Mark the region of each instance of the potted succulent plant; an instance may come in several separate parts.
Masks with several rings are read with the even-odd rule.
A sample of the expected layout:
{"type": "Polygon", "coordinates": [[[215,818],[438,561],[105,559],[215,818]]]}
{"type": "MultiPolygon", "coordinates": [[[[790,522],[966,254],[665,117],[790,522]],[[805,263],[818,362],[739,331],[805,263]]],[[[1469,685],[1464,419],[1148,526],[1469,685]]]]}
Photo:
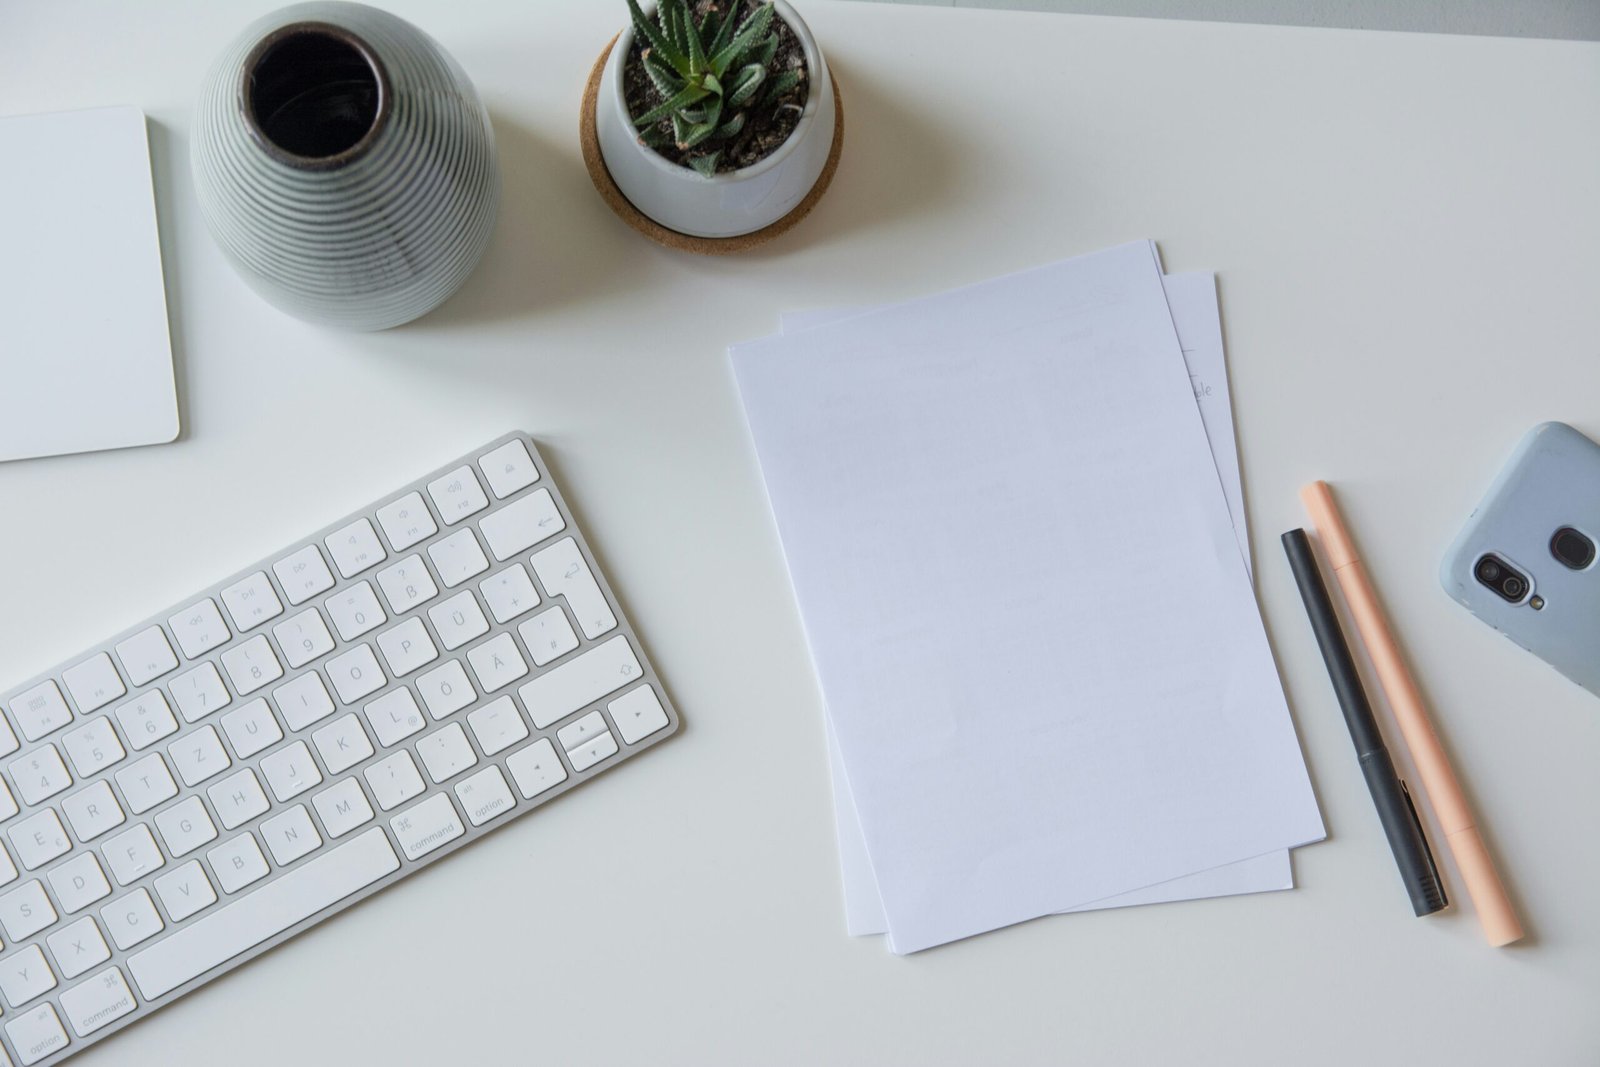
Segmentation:
{"type": "Polygon", "coordinates": [[[695,238],[735,238],[772,227],[819,194],[836,154],[836,134],[840,131],[835,86],[809,28],[785,0],[660,0],[651,12],[627,0],[632,24],[614,42],[593,85],[593,136],[609,180],[633,208],[666,229],[695,238]]]}

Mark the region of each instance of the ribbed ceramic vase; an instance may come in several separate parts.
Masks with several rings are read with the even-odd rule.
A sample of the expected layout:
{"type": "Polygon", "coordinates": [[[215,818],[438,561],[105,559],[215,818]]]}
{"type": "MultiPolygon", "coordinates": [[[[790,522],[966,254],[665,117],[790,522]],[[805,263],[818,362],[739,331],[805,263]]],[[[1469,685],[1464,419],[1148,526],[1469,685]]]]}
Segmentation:
{"type": "Polygon", "coordinates": [[[384,329],[410,321],[437,307],[462,285],[487,248],[498,204],[499,184],[489,117],[463,70],[437,43],[413,25],[384,11],[356,3],[318,2],[292,5],[256,21],[234,42],[209,73],[195,113],[191,159],[199,198],[210,232],[243,276],[265,299],[292,315],[321,324],[360,330],[384,329]]]}

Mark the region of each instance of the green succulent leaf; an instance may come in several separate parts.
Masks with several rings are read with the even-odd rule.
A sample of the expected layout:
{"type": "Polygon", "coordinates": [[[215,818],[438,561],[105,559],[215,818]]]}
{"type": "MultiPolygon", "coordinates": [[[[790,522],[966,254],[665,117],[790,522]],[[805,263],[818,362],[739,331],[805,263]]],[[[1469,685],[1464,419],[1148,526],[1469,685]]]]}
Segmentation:
{"type": "Polygon", "coordinates": [[[708,154],[690,157],[689,164],[694,170],[704,177],[709,178],[714,176],[722,152],[719,150],[708,154]]]}
{"type": "Polygon", "coordinates": [[[779,42],[777,34],[773,33],[764,40],[754,45],[747,52],[743,60],[744,63],[754,63],[766,68],[770,68],[775,57],[779,42]]]}
{"type": "Polygon", "coordinates": [[[662,29],[667,38],[674,44],[681,54],[689,55],[689,47],[684,25],[685,11],[684,0],[659,0],[658,13],[662,29]]]}
{"type": "Polygon", "coordinates": [[[686,41],[692,69],[699,71],[707,70],[707,57],[699,29],[694,25],[691,14],[685,9],[681,17],[681,23],[686,41]]]}
{"type": "Polygon", "coordinates": [[[664,61],[683,77],[687,78],[690,72],[688,57],[669,41],[658,26],[645,17],[636,0],[626,0],[635,32],[646,44],[651,54],[664,61]]]}
{"type": "Polygon", "coordinates": [[[634,119],[634,125],[642,127],[655,122],[669,115],[675,115],[681,109],[705,99],[709,94],[705,90],[693,85],[686,85],[681,91],[650,110],[634,119]]]}
{"type": "Polygon", "coordinates": [[[664,98],[670,98],[684,88],[685,82],[669,65],[652,51],[643,60],[646,72],[659,94],[664,98]]]}
{"type": "Polygon", "coordinates": [[[765,78],[767,69],[757,64],[750,64],[740,69],[734,79],[732,89],[726,95],[729,105],[736,107],[741,107],[752,99],[765,78]]]}
{"type": "Polygon", "coordinates": [[[727,45],[737,24],[737,20],[742,0],[725,0],[729,5],[728,10],[717,28],[715,36],[711,38],[711,42],[707,50],[709,54],[714,56],[727,45]]]}
{"type": "Polygon", "coordinates": [[[716,140],[731,140],[741,132],[746,123],[747,113],[743,111],[739,111],[716,131],[716,140]]]}
{"type": "Polygon", "coordinates": [[[754,9],[728,43],[710,58],[711,69],[720,76],[726,72],[741,55],[755,42],[763,38],[770,26],[774,8],[770,1],[754,9]]]}
{"type": "Polygon", "coordinates": [[[800,83],[802,76],[802,72],[798,70],[787,70],[772,78],[759,106],[764,107],[770,106],[800,83]]]}
{"type": "Polygon", "coordinates": [[[639,133],[639,139],[640,143],[653,149],[660,149],[669,143],[670,139],[665,131],[658,125],[653,125],[639,133]]]}

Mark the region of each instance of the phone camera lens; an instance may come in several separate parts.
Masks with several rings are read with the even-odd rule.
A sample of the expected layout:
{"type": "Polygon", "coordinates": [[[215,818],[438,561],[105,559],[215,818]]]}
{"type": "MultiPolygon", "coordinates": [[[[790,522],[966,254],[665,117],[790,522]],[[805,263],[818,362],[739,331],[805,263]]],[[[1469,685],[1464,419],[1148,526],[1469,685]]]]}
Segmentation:
{"type": "Polygon", "coordinates": [[[1484,581],[1488,583],[1496,583],[1500,580],[1503,573],[1498,565],[1491,560],[1485,560],[1480,567],[1479,572],[1479,577],[1484,581]]]}
{"type": "Polygon", "coordinates": [[[1489,588],[1502,598],[1514,604],[1520,603],[1530,590],[1531,586],[1527,577],[1500,558],[1492,555],[1487,555],[1478,561],[1474,568],[1474,576],[1479,583],[1489,588]]]}
{"type": "Polygon", "coordinates": [[[1508,576],[1502,581],[1501,588],[1503,592],[1508,598],[1515,599],[1520,599],[1524,591],[1524,584],[1520,579],[1508,576]]]}
{"type": "Polygon", "coordinates": [[[1564,565],[1573,570],[1581,570],[1589,566],[1596,558],[1596,545],[1588,536],[1571,527],[1562,527],[1555,532],[1550,543],[1550,549],[1553,556],[1564,565]]]}

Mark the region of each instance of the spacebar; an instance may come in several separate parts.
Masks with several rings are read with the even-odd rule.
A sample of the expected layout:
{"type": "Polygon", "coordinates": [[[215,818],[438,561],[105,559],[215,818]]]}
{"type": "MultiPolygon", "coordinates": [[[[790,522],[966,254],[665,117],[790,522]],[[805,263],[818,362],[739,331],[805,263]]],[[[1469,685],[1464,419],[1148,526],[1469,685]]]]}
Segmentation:
{"type": "Polygon", "coordinates": [[[216,912],[182,928],[164,940],[128,958],[127,967],[147,1000],[157,998],[278,934],[399,868],[399,862],[382,829],[374,828],[216,912]]]}

